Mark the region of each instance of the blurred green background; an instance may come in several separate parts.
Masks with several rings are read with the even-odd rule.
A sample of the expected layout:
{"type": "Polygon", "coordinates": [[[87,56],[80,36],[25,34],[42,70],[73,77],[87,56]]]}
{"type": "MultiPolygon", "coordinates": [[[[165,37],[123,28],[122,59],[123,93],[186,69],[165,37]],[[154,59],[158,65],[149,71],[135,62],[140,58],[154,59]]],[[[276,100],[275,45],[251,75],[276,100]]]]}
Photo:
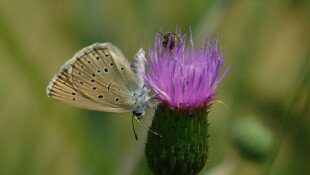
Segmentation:
{"type": "MultiPolygon", "coordinates": [[[[225,65],[231,64],[231,69],[219,88],[220,92],[217,98],[229,106],[229,109],[220,103],[215,104],[209,116],[210,128],[210,155],[205,168],[201,174],[278,174],[284,175],[309,174],[310,152],[310,42],[310,0],[258,0],[254,1],[240,0],[201,1],[197,0],[158,0],[154,1],[132,0],[115,0],[111,1],[89,0],[30,0],[26,1],[8,0],[0,0],[0,7],[0,137],[0,175],[61,175],[150,174],[144,155],[145,130],[137,125],[139,141],[134,140],[131,125],[131,114],[115,114],[89,111],[70,107],[53,101],[46,97],[45,90],[48,83],[64,62],[73,56],[76,51],[94,42],[111,42],[119,47],[130,60],[139,48],[143,47],[147,50],[157,30],[172,31],[178,26],[187,34],[191,25],[196,45],[200,43],[205,32],[215,36],[219,36],[220,44],[225,47],[225,65]],[[245,157],[234,143],[233,128],[242,124],[235,121],[251,116],[269,133],[268,139],[272,139],[272,150],[266,153],[265,159],[259,162],[245,157]]],[[[148,115],[142,122],[149,125],[153,111],[147,110],[148,115]]]]}

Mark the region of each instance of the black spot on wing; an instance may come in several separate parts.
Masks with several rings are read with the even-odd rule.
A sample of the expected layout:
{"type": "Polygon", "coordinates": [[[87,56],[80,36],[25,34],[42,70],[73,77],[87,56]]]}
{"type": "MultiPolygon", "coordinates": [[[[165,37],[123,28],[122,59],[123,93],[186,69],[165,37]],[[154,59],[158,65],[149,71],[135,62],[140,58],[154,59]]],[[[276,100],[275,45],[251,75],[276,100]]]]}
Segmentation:
{"type": "Polygon", "coordinates": [[[108,92],[110,90],[110,86],[113,84],[111,82],[108,86],[108,92]]]}

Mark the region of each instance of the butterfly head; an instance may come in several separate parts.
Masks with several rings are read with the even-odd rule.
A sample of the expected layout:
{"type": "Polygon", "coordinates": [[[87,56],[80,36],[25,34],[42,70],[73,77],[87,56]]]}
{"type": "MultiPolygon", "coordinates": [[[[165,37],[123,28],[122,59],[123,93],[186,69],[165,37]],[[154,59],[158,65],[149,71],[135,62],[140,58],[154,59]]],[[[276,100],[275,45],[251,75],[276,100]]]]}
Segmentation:
{"type": "Polygon", "coordinates": [[[148,94],[149,90],[144,86],[141,90],[141,88],[137,88],[134,92],[133,94],[135,101],[135,103],[133,109],[133,115],[137,116],[138,119],[141,119],[145,114],[145,108],[149,107],[150,103],[150,98],[148,94]]]}

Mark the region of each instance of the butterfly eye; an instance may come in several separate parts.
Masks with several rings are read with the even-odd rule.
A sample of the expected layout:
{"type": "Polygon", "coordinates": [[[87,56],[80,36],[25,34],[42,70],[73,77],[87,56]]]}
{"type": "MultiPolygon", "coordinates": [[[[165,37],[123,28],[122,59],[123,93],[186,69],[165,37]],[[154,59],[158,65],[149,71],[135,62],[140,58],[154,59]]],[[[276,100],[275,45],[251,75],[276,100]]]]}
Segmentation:
{"type": "Polygon", "coordinates": [[[140,112],[133,111],[133,115],[134,115],[139,119],[141,119],[144,114],[145,113],[138,111],[140,112]]]}
{"type": "Polygon", "coordinates": [[[118,102],[119,100],[119,98],[116,98],[115,101],[118,102]]]}

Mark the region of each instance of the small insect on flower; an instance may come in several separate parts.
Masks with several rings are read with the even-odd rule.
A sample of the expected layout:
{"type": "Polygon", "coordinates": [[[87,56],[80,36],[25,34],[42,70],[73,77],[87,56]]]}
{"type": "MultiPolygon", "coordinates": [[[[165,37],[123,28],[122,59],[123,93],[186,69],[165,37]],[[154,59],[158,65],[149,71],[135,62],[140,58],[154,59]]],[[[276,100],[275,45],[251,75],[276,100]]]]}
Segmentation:
{"type": "Polygon", "coordinates": [[[167,46],[169,50],[172,51],[174,50],[172,49],[174,49],[176,45],[178,40],[180,40],[180,35],[176,33],[172,32],[168,32],[164,33],[165,34],[160,33],[162,36],[162,44],[165,49],[167,49],[167,46]]]}
{"type": "Polygon", "coordinates": [[[46,90],[47,95],[54,100],[76,107],[92,110],[121,113],[124,112],[132,112],[135,119],[144,127],[139,121],[144,116],[146,107],[152,107],[148,93],[150,91],[146,88],[142,76],[139,72],[140,70],[144,70],[145,53],[143,49],[139,50],[131,64],[128,61],[123,55],[121,51],[110,43],[95,43],[78,51],[73,57],[64,64],[59,71],[50,82],[46,90]]]}

